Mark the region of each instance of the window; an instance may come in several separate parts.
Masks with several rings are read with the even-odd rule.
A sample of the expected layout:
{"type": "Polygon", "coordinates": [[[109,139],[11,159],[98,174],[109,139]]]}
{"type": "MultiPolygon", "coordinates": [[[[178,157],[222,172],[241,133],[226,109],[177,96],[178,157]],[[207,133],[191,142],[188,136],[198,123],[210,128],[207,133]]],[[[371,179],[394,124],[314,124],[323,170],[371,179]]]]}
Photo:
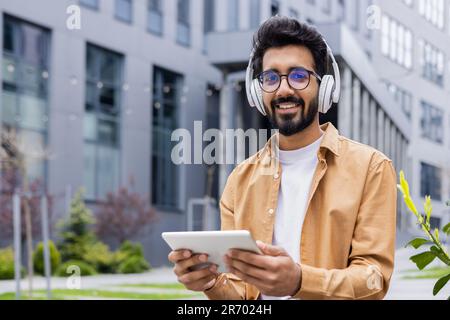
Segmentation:
{"type": "Polygon", "coordinates": [[[400,106],[403,112],[407,117],[410,121],[411,117],[412,107],[412,97],[411,93],[408,92],[389,82],[385,82],[386,86],[388,90],[394,98],[394,99],[400,106]]]}
{"type": "Polygon", "coordinates": [[[153,33],[158,35],[162,35],[163,33],[163,17],[162,4],[162,0],[149,0],[148,2],[148,6],[147,27],[149,31],[153,33]]]}
{"type": "Polygon", "coordinates": [[[442,110],[426,102],[422,101],[421,104],[422,110],[421,125],[421,129],[422,137],[433,141],[442,144],[443,142],[443,118],[444,114],[442,110]]]}
{"type": "Polygon", "coordinates": [[[89,8],[98,10],[99,6],[99,0],[79,0],[79,3],[84,6],[89,8]]]}
{"type": "Polygon", "coordinates": [[[208,47],[207,38],[207,34],[215,30],[215,0],[204,0],[204,9],[203,24],[204,34],[203,49],[203,53],[207,53],[208,47]]]}
{"type": "Polygon", "coordinates": [[[177,0],[177,42],[182,45],[186,46],[190,46],[190,0],[177,0]]]}
{"type": "Polygon", "coordinates": [[[177,209],[179,205],[178,197],[179,193],[179,187],[178,167],[171,161],[171,151],[175,144],[171,139],[171,134],[174,129],[178,128],[178,113],[180,101],[181,88],[183,84],[183,80],[182,76],[167,70],[155,66],[154,71],[153,85],[154,89],[153,94],[153,116],[152,137],[153,141],[152,146],[152,201],[155,205],[171,209],[177,209]]]}
{"type": "Polygon", "coordinates": [[[444,29],[444,0],[419,0],[419,14],[434,25],[440,29],[444,29]]]}
{"type": "Polygon", "coordinates": [[[261,15],[260,0],[250,0],[250,27],[251,29],[255,29],[260,25],[261,15]]]}
{"type": "Polygon", "coordinates": [[[275,15],[279,14],[280,10],[280,5],[278,1],[274,0],[272,0],[271,3],[271,16],[275,16],[275,15]]]}
{"type": "Polygon", "coordinates": [[[115,0],[115,14],[116,18],[120,20],[129,23],[133,22],[132,21],[132,0],[115,0]]]}
{"type": "Polygon", "coordinates": [[[411,31],[393,19],[386,15],[382,15],[381,28],[382,33],[381,40],[381,46],[382,54],[394,62],[408,69],[412,68],[412,35],[411,31]]]}
{"type": "Polygon", "coordinates": [[[228,5],[228,30],[231,31],[237,31],[239,28],[239,1],[237,0],[229,0],[227,1],[228,5]]]}
{"type": "Polygon", "coordinates": [[[420,39],[419,42],[420,62],[420,66],[422,71],[422,77],[442,87],[444,84],[444,79],[445,57],[443,52],[429,43],[424,40],[420,39]]]}
{"type": "Polygon", "coordinates": [[[214,20],[215,14],[215,0],[204,0],[204,32],[205,34],[209,32],[211,32],[215,30],[215,18],[214,20]]]}
{"type": "Polygon", "coordinates": [[[121,92],[123,58],[120,54],[89,44],[87,48],[86,59],[86,90],[84,124],[84,181],[86,189],[86,198],[95,200],[104,198],[108,192],[113,192],[118,188],[119,182],[120,120],[121,92]]]}
{"type": "Polygon", "coordinates": [[[47,160],[45,157],[36,157],[36,154],[44,154],[47,145],[48,123],[49,118],[48,101],[49,92],[48,79],[50,75],[49,66],[50,32],[45,28],[8,16],[4,14],[3,25],[2,87],[0,117],[2,131],[15,134],[19,144],[25,152],[25,164],[29,181],[32,182],[38,179],[43,183],[45,189],[47,160]]]}
{"type": "Polygon", "coordinates": [[[441,201],[441,169],[431,165],[421,162],[421,188],[420,192],[422,197],[429,196],[434,200],[441,201]]]}

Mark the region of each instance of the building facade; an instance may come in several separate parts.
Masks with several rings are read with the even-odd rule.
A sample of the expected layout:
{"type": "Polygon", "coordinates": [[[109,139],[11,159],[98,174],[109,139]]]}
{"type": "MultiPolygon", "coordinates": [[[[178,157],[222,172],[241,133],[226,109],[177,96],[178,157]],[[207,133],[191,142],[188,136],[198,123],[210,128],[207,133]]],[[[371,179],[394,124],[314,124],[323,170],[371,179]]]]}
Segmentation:
{"type": "MultiPolygon", "coordinates": [[[[57,214],[67,213],[67,198],[79,188],[84,186],[86,202],[93,208],[104,199],[106,193],[128,185],[132,177],[133,188],[148,199],[158,212],[158,221],[137,239],[143,243],[146,255],[154,266],[166,264],[168,248],[160,237],[160,232],[219,226],[217,210],[205,205],[211,199],[218,199],[227,177],[234,165],[175,165],[171,159],[173,129],[184,128],[194,134],[194,121],[202,121],[202,129],[215,128],[268,128],[267,121],[246,104],[244,82],[253,33],[264,20],[275,14],[287,15],[317,26],[332,47],[341,69],[342,83],[342,101],[321,120],[333,122],[344,135],[380,149],[393,159],[397,171],[404,169],[411,184],[414,200],[420,201],[426,193],[433,197],[433,224],[437,226],[448,222],[450,213],[442,204],[450,195],[450,113],[448,105],[450,41],[450,7],[446,1],[327,0],[76,0],[17,0],[0,2],[1,59],[0,120],[3,130],[15,131],[27,152],[27,166],[30,179],[42,178],[47,192],[55,197],[57,214]],[[215,213],[211,223],[187,221],[210,210],[215,213]]],[[[415,230],[414,224],[399,201],[399,229],[415,230]]]]}

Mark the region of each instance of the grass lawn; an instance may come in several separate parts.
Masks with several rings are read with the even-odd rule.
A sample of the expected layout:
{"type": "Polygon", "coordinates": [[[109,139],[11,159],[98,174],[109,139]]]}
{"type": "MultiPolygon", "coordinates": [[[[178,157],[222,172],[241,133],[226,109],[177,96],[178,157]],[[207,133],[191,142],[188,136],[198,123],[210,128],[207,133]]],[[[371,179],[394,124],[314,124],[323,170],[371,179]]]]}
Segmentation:
{"type": "Polygon", "coordinates": [[[404,272],[406,274],[401,278],[405,279],[438,279],[450,273],[450,267],[432,267],[432,268],[421,270],[415,269],[411,269],[404,272]]]}
{"type": "Polygon", "coordinates": [[[169,289],[186,290],[186,289],[182,284],[178,283],[168,283],[170,284],[164,283],[160,284],[148,283],[140,283],[138,284],[124,284],[116,286],[117,287],[136,288],[148,288],[165,289],[169,289]]]}
{"type": "MultiPolygon", "coordinates": [[[[197,297],[201,296],[201,294],[191,293],[187,291],[186,293],[174,292],[155,293],[114,291],[102,289],[103,290],[88,289],[80,290],[58,289],[54,289],[52,292],[52,300],[70,300],[88,298],[93,299],[97,298],[100,299],[104,298],[113,299],[132,299],[155,300],[164,300],[181,299],[197,297]]],[[[139,285],[135,285],[136,288],[142,288],[180,289],[180,284],[141,284],[139,285]]],[[[33,293],[33,300],[46,300],[46,290],[35,290],[33,293]]],[[[10,292],[8,293],[0,294],[0,300],[15,300],[15,293],[10,292]]],[[[21,299],[26,300],[28,299],[27,293],[23,291],[21,299]]],[[[120,285],[123,287],[130,287],[127,285],[120,285]]]]}

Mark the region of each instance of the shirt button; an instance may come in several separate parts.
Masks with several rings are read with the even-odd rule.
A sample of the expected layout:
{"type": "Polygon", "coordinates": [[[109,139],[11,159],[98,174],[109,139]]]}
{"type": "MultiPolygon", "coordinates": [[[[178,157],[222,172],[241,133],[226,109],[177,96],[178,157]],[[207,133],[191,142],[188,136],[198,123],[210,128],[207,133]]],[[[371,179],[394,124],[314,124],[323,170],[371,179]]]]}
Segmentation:
{"type": "Polygon", "coordinates": [[[271,216],[274,212],[274,210],[273,209],[269,209],[268,211],[271,216]]]}

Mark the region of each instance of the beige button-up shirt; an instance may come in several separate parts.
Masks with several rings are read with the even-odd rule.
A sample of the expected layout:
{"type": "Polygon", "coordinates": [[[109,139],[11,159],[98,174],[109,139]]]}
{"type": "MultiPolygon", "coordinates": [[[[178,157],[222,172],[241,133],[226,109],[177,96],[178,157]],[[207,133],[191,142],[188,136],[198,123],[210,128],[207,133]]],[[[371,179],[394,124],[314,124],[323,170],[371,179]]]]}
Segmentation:
{"type": "MultiPolygon", "coordinates": [[[[393,270],[395,245],[397,192],[396,185],[396,174],[391,160],[379,151],[341,136],[331,122],[320,127],[325,133],[318,152],[318,164],[314,174],[302,230],[300,251],[302,275],[300,290],[292,297],[303,299],[382,299],[387,291],[393,270]]],[[[282,169],[272,147],[276,136],[273,136],[262,150],[236,167],[228,178],[220,203],[221,230],[249,230],[255,240],[272,243],[281,173],[282,169]]],[[[257,288],[244,282],[233,274],[222,273],[212,288],[204,292],[209,299],[257,299],[261,293],[257,288]]]]}

